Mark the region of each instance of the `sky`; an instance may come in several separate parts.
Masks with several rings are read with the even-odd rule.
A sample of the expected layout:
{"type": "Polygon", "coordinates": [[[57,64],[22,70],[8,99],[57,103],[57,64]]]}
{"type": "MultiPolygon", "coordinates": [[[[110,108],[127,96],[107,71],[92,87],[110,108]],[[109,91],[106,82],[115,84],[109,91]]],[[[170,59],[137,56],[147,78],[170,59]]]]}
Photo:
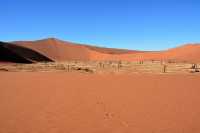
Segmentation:
{"type": "Polygon", "coordinates": [[[52,37],[63,40],[86,44],[90,44],[99,46],[120,48],[140,50],[162,50],[178,46],[187,43],[196,43],[200,42],[200,0],[0,0],[1,7],[0,10],[0,40],[3,41],[26,40],[34,40],[52,37]]]}

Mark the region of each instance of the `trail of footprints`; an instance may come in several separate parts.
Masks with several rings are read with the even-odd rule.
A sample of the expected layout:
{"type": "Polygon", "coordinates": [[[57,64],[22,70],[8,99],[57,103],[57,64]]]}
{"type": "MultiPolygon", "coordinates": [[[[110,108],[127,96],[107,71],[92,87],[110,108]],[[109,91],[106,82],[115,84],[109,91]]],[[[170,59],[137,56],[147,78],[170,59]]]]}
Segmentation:
{"type": "Polygon", "coordinates": [[[114,121],[118,121],[120,124],[121,125],[124,127],[129,127],[129,124],[125,121],[120,118],[120,116],[119,116],[113,112],[109,111],[108,110],[108,109],[105,103],[101,101],[102,102],[99,101],[96,103],[98,107],[99,106],[102,110],[103,108],[103,119],[106,121],[112,121],[110,120],[114,121]]]}

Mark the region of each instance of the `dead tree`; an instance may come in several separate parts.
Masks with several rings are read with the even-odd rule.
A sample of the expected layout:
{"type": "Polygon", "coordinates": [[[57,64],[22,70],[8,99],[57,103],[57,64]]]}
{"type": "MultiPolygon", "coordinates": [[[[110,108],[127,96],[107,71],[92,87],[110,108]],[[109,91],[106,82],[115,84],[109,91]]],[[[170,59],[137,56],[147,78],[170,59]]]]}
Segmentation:
{"type": "Polygon", "coordinates": [[[67,65],[67,70],[69,73],[70,69],[70,65],[67,65]]]}
{"type": "Polygon", "coordinates": [[[192,64],[191,70],[192,69],[196,69],[197,68],[197,64],[192,64]]]}
{"type": "Polygon", "coordinates": [[[167,69],[167,65],[165,63],[163,66],[163,71],[162,69],[163,73],[166,73],[167,69]]]}
{"type": "Polygon", "coordinates": [[[104,65],[101,61],[99,64],[100,68],[104,68],[104,65]]]}
{"type": "Polygon", "coordinates": [[[197,64],[192,64],[191,68],[193,71],[191,72],[199,72],[199,70],[197,64]]]}
{"type": "Polygon", "coordinates": [[[139,64],[143,64],[143,61],[141,60],[140,59],[139,64]]]}
{"type": "Polygon", "coordinates": [[[117,67],[118,65],[118,70],[122,67],[122,63],[123,62],[119,61],[117,67]]]}

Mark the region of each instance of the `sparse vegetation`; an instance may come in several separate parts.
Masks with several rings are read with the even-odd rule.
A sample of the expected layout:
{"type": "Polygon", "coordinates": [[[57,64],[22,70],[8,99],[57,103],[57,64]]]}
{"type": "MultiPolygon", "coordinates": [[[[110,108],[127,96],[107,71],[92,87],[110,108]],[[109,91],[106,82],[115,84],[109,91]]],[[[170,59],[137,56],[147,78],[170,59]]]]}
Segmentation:
{"type": "Polygon", "coordinates": [[[155,61],[149,60],[151,61],[140,61],[140,63],[136,62],[115,61],[72,61],[56,63],[51,62],[47,63],[24,64],[0,64],[0,71],[24,71],[33,72],[37,71],[46,72],[58,71],[63,72],[75,72],[98,73],[120,73],[124,72],[131,73],[194,73],[199,72],[198,64],[183,63],[177,62],[179,63],[170,63],[164,64],[163,61],[155,61]]]}
{"type": "Polygon", "coordinates": [[[10,71],[8,69],[4,68],[0,68],[0,71],[10,71]]]}
{"type": "Polygon", "coordinates": [[[166,73],[167,67],[167,65],[165,63],[163,66],[163,71],[162,69],[163,73],[166,73]]]}
{"type": "Polygon", "coordinates": [[[139,64],[143,64],[143,61],[139,61],[139,64]]]}
{"type": "Polygon", "coordinates": [[[122,61],[118,61],[117,68],[118,66],[118,71],[122,66],[122,61]]]}
{"type": "Polygon", "coordinates": [[[192,64],[191,69],[193,70],[191,71],[192,73],[199,72],[198,65],[196,64],[192,64]]]}

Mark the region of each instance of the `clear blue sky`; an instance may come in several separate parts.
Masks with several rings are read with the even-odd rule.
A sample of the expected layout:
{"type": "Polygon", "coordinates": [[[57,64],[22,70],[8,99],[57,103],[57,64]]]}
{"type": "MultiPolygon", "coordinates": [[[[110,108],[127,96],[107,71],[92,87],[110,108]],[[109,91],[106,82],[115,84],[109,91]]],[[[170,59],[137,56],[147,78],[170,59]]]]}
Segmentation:
{"type": "Polygon", "coordinates": [[[0,41],[25,40],[32,40],[50,37],[54,37],[70,41],[82,43],[93,44],[100,46],[123,48],[146,50],[159,50],[177,46],[184,43],[193,42],[200,42],[200,0],[0,0],[1,4],[0,13],[0,41]]]}

